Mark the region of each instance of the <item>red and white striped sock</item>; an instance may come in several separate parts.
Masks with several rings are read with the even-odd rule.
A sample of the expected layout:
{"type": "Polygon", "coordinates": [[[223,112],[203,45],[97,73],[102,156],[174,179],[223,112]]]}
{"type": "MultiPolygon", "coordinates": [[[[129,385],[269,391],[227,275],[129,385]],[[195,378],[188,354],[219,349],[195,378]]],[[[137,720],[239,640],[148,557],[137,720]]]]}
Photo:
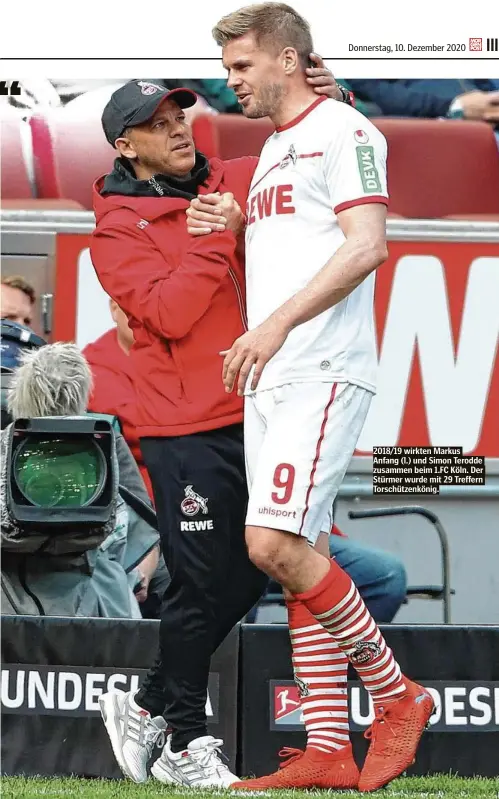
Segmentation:
{"type": "Polygon", "coordinates": [[[348,717],[347,678],[348,660],[329,633],[316,620],[302,603],[295,599],[287,600],[289,626],[292,649],[292,657],[295,680],[298,685],[307,736],[307,746],[326,752],[337,751],[350,743],[348,717]]]}
{"type": "Polygon", "coordinates": [[[350,577],[333,559],[330,570],[320,583],[307,592],[295,595],[333,638],[355,668],[366,689],[370,694],[375,706],[381,706],[400,697],[407,689],[400,668],[374,620],[370,614],[350,577]]]}

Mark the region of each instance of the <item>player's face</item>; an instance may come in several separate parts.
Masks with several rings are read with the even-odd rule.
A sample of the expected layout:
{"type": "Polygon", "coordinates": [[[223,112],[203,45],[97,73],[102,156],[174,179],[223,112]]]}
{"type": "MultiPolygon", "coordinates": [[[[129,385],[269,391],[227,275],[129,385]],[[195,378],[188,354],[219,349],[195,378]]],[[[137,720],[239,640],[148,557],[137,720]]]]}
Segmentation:
{"type": "Polygon", "coordinates": [[[190,126],[187,122],[184,112],[174,100],[168,98],[159,107],[151,119],[144,123],[128,130],[127,135],[116,141],[120,153],[133,162],[138,179],[147,179],[157,173],[179,177],[187,175],[195,164],[195,150],[190,126]]]}
{"type": "Polygon", "coordinates": [[[259,118],[273,115],[280,106],[284,93],[284,72],[281,58],[257,46],[253,34],[249,33],[231,41],[223,48],[223,63],[228,72],[228,86],[234,89],[244,115],[249,118],[259,118]]]}

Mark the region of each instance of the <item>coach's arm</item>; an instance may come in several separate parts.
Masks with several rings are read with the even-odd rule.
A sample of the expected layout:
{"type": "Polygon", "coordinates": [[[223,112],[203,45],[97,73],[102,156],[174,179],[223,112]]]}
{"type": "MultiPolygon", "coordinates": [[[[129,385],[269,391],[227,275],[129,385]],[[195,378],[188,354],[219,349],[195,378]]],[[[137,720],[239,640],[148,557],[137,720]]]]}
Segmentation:
{"type": "Polygon", "coordinates": [[[128,316],[144,325],[154,335],[174,340],[184,337],[209,308],[213,297],[228,273],[237,245],[237,239],[230,230],[214,233],[212,241],[208,243],[203,239],[191,239],[188,248],[177,258],[159,249],[145,231],[139,229],[136,224],[109,227],[95,230],[91,243],[91,257],[98,278],[106,293],[113,298],[128,316]]]}
{"type": "Polygon", "coordinates": [[[281,347],[292,329],[310,320],[343,300],[373,271],[388,258],[386,239],[386,205],[380,201],[352,206],[337,213],[338,223],[345,236],[345,242],[306,286],[277,309],[265,322],[236,340],[225,356],[223,371],[223,380],[227,391],[232,391],[238,373],[238,393],[242,395],[250,369],[255,366],[251,387],[255,390],[265,365],[281,347]]]}

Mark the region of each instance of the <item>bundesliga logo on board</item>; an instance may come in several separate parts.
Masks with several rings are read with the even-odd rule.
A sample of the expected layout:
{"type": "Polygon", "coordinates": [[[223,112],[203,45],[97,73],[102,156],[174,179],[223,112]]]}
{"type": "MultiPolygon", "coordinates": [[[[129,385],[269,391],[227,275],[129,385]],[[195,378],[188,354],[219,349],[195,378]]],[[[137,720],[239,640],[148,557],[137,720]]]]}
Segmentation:
{"type": "Polygon", "coordinates": [[[292,685],[274,685],[274,720],[276,724],[297,725],[303,724],[303,721],[301,709],[300,694],[298,686],[292,685]]]}

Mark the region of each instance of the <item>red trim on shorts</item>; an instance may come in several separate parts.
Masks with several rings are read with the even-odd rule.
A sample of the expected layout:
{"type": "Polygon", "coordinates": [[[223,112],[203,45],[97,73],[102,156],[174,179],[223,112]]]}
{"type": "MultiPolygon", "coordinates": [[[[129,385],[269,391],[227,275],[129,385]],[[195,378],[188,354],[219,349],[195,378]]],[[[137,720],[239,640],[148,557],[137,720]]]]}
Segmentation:
{"type": "Polygon", "coordinates": [[[276,132],[281,132],[291,128],[300,122],[313,110],[322,102],[329,98],[324,95],[319,97],[307,108],[300,114],[289,122],[282,126],[276,128],[276,132]]]}
{"type": "Polygon", "coordinates": [[[366,196],[353,200],[344,202],[336,206],[332,211],[336,214],[340,212],[349,208],[364,204],[377,203],[381,203],[387,206],[389,202],[388,198],[382,195],[373,195],[368,197],[366,196]]]}
{"type": "Polygon", "coordinates": [[[307,491],[305,505],[298,534],[302,536],[302,531],[307,513],[309,509],[309,502],[311,491],[314,485],[314,479],[317,466],[320,455],[320,451],[325,432],[325,427],[327,423],[329,414],[329,410],[334,401],[338,383],[334,383],[332,389],[330,397],[325,408],[319,436],[316,447],[316,451],[310,475],[309,484],[307,491]]]}
{"type": "MultiPolygon", "coordinates": [[[[268,171],[250,188],[252,193],[258,184],[272,171],[276,168],[280,166],[281,162],[279,162],[270,167],[268,171]]],[[[301,154],[296,157],[298,158],[311,158],[323,156],[324,152],[315,152],[307,154],[301,154]]]]}

